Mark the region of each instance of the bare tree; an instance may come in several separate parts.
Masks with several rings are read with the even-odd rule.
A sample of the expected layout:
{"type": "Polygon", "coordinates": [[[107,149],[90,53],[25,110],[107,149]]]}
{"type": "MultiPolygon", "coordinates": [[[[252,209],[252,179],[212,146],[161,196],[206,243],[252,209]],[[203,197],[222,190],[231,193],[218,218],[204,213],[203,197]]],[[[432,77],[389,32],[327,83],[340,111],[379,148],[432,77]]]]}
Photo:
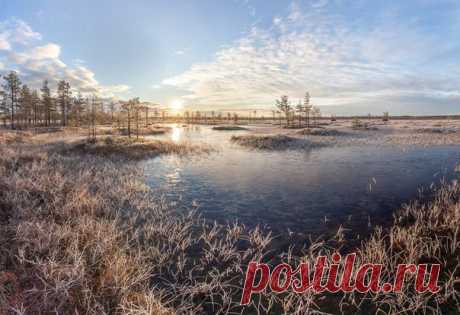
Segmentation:
{"type": "Polygon", "coordinates": [[[127,115],[127,122],[128,136],[130,139],[131,135],[131,120],[135,115],[137,127],[137,137],[138,135],[138,112],[139,98],[134,98],[122,104],[122,108],[126,111],[127,115]]]}

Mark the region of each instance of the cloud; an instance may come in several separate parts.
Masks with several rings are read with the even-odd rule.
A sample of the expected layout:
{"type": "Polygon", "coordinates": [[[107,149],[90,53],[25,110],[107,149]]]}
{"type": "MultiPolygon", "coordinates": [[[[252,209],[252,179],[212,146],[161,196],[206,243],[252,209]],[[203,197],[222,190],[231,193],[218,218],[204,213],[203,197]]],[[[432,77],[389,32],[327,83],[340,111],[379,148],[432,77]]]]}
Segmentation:
{"type": "Polygon", "coordinates": [[[31,51],[29,55],[29,58],[34,59],[55,59],[59,58],[61,49],[60,50],[60,46],[52,43],[50,43],[43,46],[34,47],[31,51]]]}
{"type": "Polygon", "coordinates": [[[0,23],[0,60],[3,56],[5,63],[0,64],[0,70],[14,70],[18,71],[23,81],[33,88],[39,88],[44,80],[48,80],[51,84],[55,84],[60,80],[65,80],[69,82],[74,89],[86,94],[93,93],[103,97],[111,97],[129,92],[130,87],[124,84],[108,85],[101,84],[96,80],[94,72],[88,68],[78,59],[74,59],[74,66],[69,66],[60,59],[61,51],[61,47],[55,43],[43,43],[41,34],[34,32],[30,26],[23,21],[16,19],[11,19],[0,23]]]}
{"type": "Polygon", "coordinates": [[[179,50],[175,51],[175,54],[178,55],[184,55],[185,53],[186,52],[182,50],[179,50]]]}
{"type": "Polygon", "coordinates": [[[416,22],[382,12],[380,16],[372,16],[366,21],[349,22],[345,14],[341,16],[336,12],[345,12],[344,8],[334,8],[333,13],[328,11],[332,4],[327,1],[316,1],[307,6],[301,6],[296,2],[291,4],[287,13],[273,18],[272,24],[266,28],[254,27],[244,36],[229,46],[217,52],[212,62],[192,65],[189,70],[175,76],[164,79],[162,83],[187,92],[184,97],[188,102],[206,107],[223,107],[237,105],[258,107],[271,106],[280,95],[286,94],[297,100],[308,90],[313,96],[313,101],[319,105],[340,105],[363,104],[380,108],[389,102],[404,102],[408,98],[426,101],[449,97],[451,102],[459,102],[459,67],[453,69],[441,63],[438,68],[431,66],[440,52],[452,50],[454,43],[425,33],[424,29],[416,22]]]}
{"type": "Polygon", "coordinates": [[[0,50],[10,50],[11,48],[11,46],[8,40],[9,34],[3,33],[0,32],[0,50]]]}
{"type": "Polygon", "coordinates": [[[0,50],[10,50],[13,44],[17,43],[25,45],[32,41],[37,40],[41,40],[42,36],[38,33],[33,31],[29,25],[23,21],[15,18],[11,18],[4,21],[0,23],[0,50]]]}

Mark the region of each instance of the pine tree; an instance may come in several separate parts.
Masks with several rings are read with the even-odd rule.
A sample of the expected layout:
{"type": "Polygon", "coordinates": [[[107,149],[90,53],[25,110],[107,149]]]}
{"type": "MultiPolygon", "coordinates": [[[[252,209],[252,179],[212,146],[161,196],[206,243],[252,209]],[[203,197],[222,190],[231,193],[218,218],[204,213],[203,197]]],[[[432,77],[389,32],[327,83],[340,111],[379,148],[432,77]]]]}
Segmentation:
{"type": "Polygon", "coordinates": [[[70,83],[67,82],[63,80],[61,80],[58,84],[58,89],[57,91],[58,97],[57,101],[61,110],[61,124],[66,127],[68,118],[68,113],[70,108],[71,92],[70,83]]]}
{"type": "Polygon", "coordinates": [[[48,86],[48,82],[49,81],[45,80],[41,89],[42,97],[42,102],[43,108],[45,115],[45,125],[47,126],[51,125],[51,115],[53,111],[53,106],[54,106],[50,90],[48,86]]]}
{"type": "Polygon", "coordinates": [[[310,102],[310,96],[309,92],[306,92],[304,99],[304,109],[306,116],[307,129],[310,125],[309,120],[310,116],[310,112],[312,108],[312,106],[310,102]]]}
{"type": "Polygon", "coordinates": [[[30,126],[31,122],[32,112],[31,94],[30,90],[26,84],[24,84],[21,89],[20,91],[19,102],[21,111],[21,115],[27,126],[30,126]]]}
{"type": "Polygon", "coordinates": [[[282,95],[280,100],[276,100],[276,107],[282,112],[283,112],[286,118],[286,124],[289,125],[289,121],[290,115],[292,109],[289,103],[288,96],[284,95],[283,97],[282,95]]]}
{"type": "Polygon", "coordinates": [[[39,120],[41,120],[41,115],[40,110],[41,106],[41,102],[39,94],[37,90],[34,90],[31,94],[31,103],[33,114],[33,122],[34,126],[37,126],[39,120]]]}
{"type": "Polygon", "coordinates": [[[21,82],[16,72],[12,70],[9,74],[4,76],[3,78],[5,82],[2,86],[6,95],[6,104],[5,108],[8,108],[10,116],[10,125],[12,129],[15,129],[15,118],[16,120],[15,114],[18,109],[19,105],[19,95],[21,87],[21,82]],[[7,106],[9,101],[9,108],[7,106]]]}

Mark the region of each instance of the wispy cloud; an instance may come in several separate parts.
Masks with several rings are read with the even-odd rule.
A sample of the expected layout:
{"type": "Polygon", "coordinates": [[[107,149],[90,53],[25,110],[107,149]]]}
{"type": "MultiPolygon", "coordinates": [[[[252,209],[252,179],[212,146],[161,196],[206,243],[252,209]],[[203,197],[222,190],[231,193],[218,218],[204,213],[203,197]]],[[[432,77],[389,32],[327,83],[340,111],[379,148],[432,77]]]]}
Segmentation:
{"type": "Polygon", "coordinates": [[[184,55],[185,53],[185,51],[183,50],[179,50],[175,51],[175,54],[178,55],[184,55]]]}
{"type": "Polygon", "coordinates": [[[95,75],[93,71],[79,63],[72,67],[67,65],[60,59],[61,51],[61,47],[55,43],[47,43],[43,42],[41,34],[34,31],[26,22],[16,19],[10,19],[0,23],[0,70],[15,70],[19,72],[24,82],[35,88],[39,88],[43,80],[48,80],[53,84],[62,79],[69,81],[74,88],[84,93],[94,93],[104,97],[112,97],[118,94],[128,92],[130,87],[124,84],[114,85],[102,85],[95,79],[95,75]]]}
{"type": "Polygon", "coordinates": [[[166,79],[162,83],[189,92],[184,98],[190,103],[203,106],[218,106],[241,105],[258,107],[273,104],[274,99],[285,93],[299,99],[307,89],[312,93],[314,102],[320,105],[346,105],[367,104],[373,106],[405,101],[408,97],[425,101],[442,98],[455,102],[460,101],[458,93],[460,80],[458,76],[459,68],[453,69],[442,63],[435,69],[431,64],[441,52],[460,48],[458,41],[453,43],[427,33],[416,19],[404,19],[392,12],[384,12],[366,21],[366,26],[351,22],[335,7],[341,2],[313,1],[308,7],[293,3],[287,13],[274,17],[271,25],[265,28],[254,27],[243,37],[230,46],[217,52],[213,62],[192,65],[188,71],[166,79]]]}

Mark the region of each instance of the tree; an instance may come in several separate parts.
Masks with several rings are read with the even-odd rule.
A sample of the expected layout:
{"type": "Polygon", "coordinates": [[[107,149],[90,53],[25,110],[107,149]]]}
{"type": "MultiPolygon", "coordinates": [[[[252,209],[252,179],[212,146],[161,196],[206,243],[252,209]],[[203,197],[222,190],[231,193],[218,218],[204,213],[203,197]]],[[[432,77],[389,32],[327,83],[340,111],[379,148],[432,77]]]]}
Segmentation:
{"type": "Polygon", "coordinates": [[[113,125],[114,120],[115,104],[113,101],[111,103],[110,101],[109,107],[111,115],[111,125],[113,125]]]}
{"type": "Polygon", "coordinates": [[[58,94],[57,99],[59,106],[61,110],[61,124],[64,126],[68,125],[67,124],[68,113],[70,106],[71,96],[71,92],[70,83],[65,81],[66,80],[62,80],[58,82],[57,96],[58,94]]]}
{"type": "MultiPolygon", "coordinates": [[[[133,115],[135,114],[136,118],[138,118],[137,111],[137,107],[139,104],[139,98],[134,98],[122,104],[122,108],[127,112],[127,120],[128,126],[127,124],[128,134],[129,139],[131,136],[131,120],[133,115]]],[[[138,125],[138,120],[137,123],[138,125]]]]}
{"type": "Polygon", "coordinates": [[[33,113],[33,122],[34,126],[37,126],[40,113],[39,114],[40,108],[40,98],[39,94],[37,90],[33,90],[33,91],[31,94],[31,102],[33,113]]]}
{"type": "Polygon", "coordinates": [[[312,116],[314,121],[314,125],[317,126],[317,120],[320,116],[321,118],[321,113],[319,108],[317,107],[312,107],[312,116]]]}
{"type": "Polygon", "coordinates": [[[304,99],[304,109],[306,116],[307,129],[308,127],[309,129],[309,125],[310,111],[311,111],[313,106],[312,105],[310,102],[310,96],[309,92],[306,92],[304,99]]]}
{"type": "Polygon", "coordinates": [[[7,96],[5,92],[0,90],[0,112],[2,120],[3,120],[4,126],[6,126],[6,116],[8,112],[7,107],[7,100],[6,102],[7,96]]]}
{"type": "Polygon", "coordinates": [[[88,116],[89,136],[91,141],[95,141],[96,139],[96,118],[97,112],[96,114],[97,108],[97,104],[98,100],[96,96],[93,96],[90,103],[88,99],[87,98],[87,103],[90,107],[87,112],[90,116],[89,118],[88,116]]]}
{"type": "Polygon", "coordinates": [[[42,97],[42,101],[43,107],[45,114],[45,125],[47,126],[51,125],[51,114],[54,110],[54,106],[47,80],[45,80],[41,89],[42,97]]]}
{"type": "Polygon", "coordinates": [[[382,120],[385,122],[388,122],[389,120],[389,112],[385,112],[384,111],[383,116],[382,120]]]}
{"type": "Polygon", "coordinates": [[[276,107],[285,115],[286,121],[287,126],[289,126],[289,122],[290,114],[292,109],[290,104],[289,103],[288,96],[284,95],[282,96],[281,96],[280,100],[276,100],[276,107]]]}
{"type": "Polygon", "coordinates": [[[85,105],[85,101],[80,92],[79,92],[76,98],[74,98],[72,109],[73,114],[75,115],[76,125],[78,127],[80,126],[81,122],[82,113],[84,112],[85,105]]]}
{"type": "Polygon", "coordinates": [[[26,84],[24,84],[21,89],[20,91],[19,102],[21,110],[22,118],[25,122],[28,127],[31,123],[32,111],[31,94],[30,90],[26,84]]]}
{"type": "Polygon", "coordinates": [[[299,102],[296,106],[296,110],[298,114],[299,127],[301,126],[302,114],[304,110],[303,106],[302,105],[301,101],[299,101],[299,102]]]}
{"type": "Polygon", "coordinates": [[[12,70],[9,74],[4,76],[3,78],[5,82],[2,86],[6,95],[6,102],[10,102],[9,103],[10,125],[12,129],[15,129],[15,113],[19,106],[18,101],[20,91],[21,87],[21,82],[16,72],[12,70]]]}

